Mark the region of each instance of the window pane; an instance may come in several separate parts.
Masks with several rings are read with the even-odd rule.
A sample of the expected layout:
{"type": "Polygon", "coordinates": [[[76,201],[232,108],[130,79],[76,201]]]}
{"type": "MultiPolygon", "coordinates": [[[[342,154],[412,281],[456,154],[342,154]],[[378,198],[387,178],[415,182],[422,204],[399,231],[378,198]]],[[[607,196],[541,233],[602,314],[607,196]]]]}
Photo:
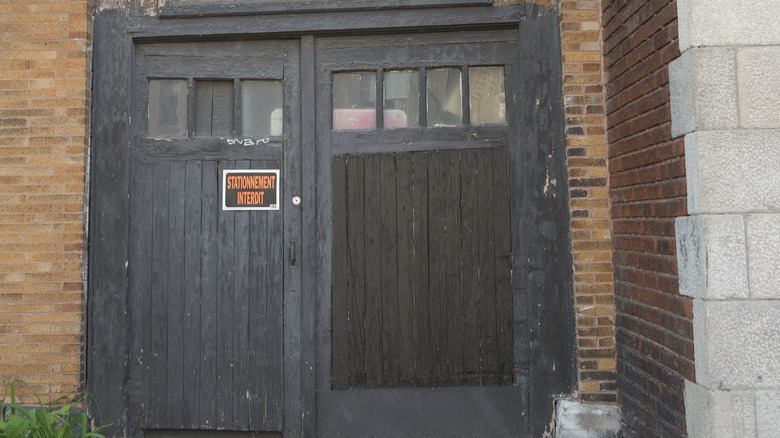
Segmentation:
{"type": "Polygon", "coordinates": [[[394,128],[415,127],[419,126],[418,118],[419,108],[419,75],[417,71],[411,70],[405,71],[389,71],[384,74],[384,127],[390,129],[394,128]]]}
{"type": "Polygon", "coordinates": [[[470,117],[470,121],[472,125],[480,125],[506,123],[506,112],[504,78],[504,71],[503,67],[473,67],[469,69],[470,117]]]}
{"type": "Polygon", "coordinates": [[[444,69],[433,69],[427,71],[427,118],[428,126],[454,126],[462,124],[462,94],[461,73],[459,69],[453,68],[446,68],[444,69]]]}
{"type": "Polygon", "coordinates": [[[283,84],[279,81],[243,81],[242,86],[242,136],[281,136],[283,132],[283,84]]]}
{"type": "Polygon", "coordinates": [[[333,75],[333,129],[341,130],[376,129],[376,74],[372,72],[353,72],[351,73],[337,73],[333,75]]]}
{"type": "Polygon", "coordinates": [[[221,137],[233,135],[234,119],[234,86],[233,81],[204,81],[196,81],[196,99],[195,106],[196,110],[195,135],[205,137],[221,137]]]}
{"type": "Polygon", "coordinates": [[[148,122],[148,133],[150,137],[167,138],[187,136],[187,80],[169,80],[149,80],[148,122]]]}

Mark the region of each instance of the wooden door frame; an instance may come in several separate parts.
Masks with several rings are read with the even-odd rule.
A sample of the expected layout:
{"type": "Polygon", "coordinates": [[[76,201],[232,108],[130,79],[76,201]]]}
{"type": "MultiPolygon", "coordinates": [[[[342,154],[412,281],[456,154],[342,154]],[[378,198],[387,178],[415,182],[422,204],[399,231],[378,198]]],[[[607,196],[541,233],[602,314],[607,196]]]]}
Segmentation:
{"type": "Polygon", "coordinates": [[[310,255],[318,252],[316,206],[313,197],[304,195],[316,193],[315,77],[314,40],[318,36],[517,27],[520,45],[520,89],[524,91],[518,99],[522,133],[517,147],[521,148],[524,189],[522,196],[525,258],[515,257],[514,272],[522,276],[527,291],[528,325],[528,348],[534,360],[520,366],[528,366],[531,435],[538,436],[550,423],[554,396],[571,394],[576,388],[574,313],[562,91],[558,13],[533,3],[494,7],[483,1],[456,1],[446,5],[434,0],[418,0],[404,7],[370,5],[363,7],[326,1],[317,14],[298,3],[290,10],[271,3],[265,10],[256,4],[237,11],[214,5],[196,11],[171,8],[161,14],[163,18],[143,16],[142,12],[106,9],[96,13],[94,27],[92,138],[90,184],[88,304],[86,342],[86,387],[99,401],[105,419],[114,422],[118,436],[126,435],[131,429],[127,412],[126,361],[130,358],[125,340],[129,333],[127,268],[129,203],[126,195],[130,177],[131,120],[134,47],[136,43],[214,39],[293,38],[301,40],[301,114],[302,230],[299,270],[317,274],[302,276],[297,306],[301,316],[299,353],[301,367],[295,378],[296,394],[290,401],[303,414],[284,427],[288,435],[314,435],[316,344],[330,333],[317,332],[317,278],[322,278],[321,265],[310,255]]]}
{"type": "MultiPolygon", "coordinates": [[[[346,265],[339,266],[330,245],[340,245],[335,230],[340,222],[336,210],[347,216],[343,194],[336,191],[338,177],[335,161],[343,168],[345,156],[350,164],[370,159],[411,160],[413,156],[429,158],[416,162],[415,166],[426,166],[429,159],[432,169],[441,156],[455,157],[463,153],[486,159],[488,151],[505,153],[508,204],[502,203],[513,226],[506,224],[507,237],[504,241],[512,252],[513,258],[522,260],[521,192],[520,148],[513,147],[522,131],[518,118],[519,50],[517,26],[462,32],[424,32],[410,41],[406,34],[323,37],[317,39],[318,133],[317,153],[318,167],[317,199],[319,256],[322,266],[318,282],[318,332],[333,333],[332,339],[320,339],[317,348],[317,432],[323,436],[425,436],[462,434],[466,436],[525,436],[529,426],[527,368],[524,363],[529,354],[527,338],[527,311],[522,304],[525,292],[522,276],[517,275],[500,288],[508,294],[505,308],[510,312],[512,340],[506,351],[513,365],[509,383],[436,386],[385,383],[348,386],[333,384],[339,355],[336,341],[340,327],[332,310],[342,295],[336,284],[345,278],[346,265]],[[463,126],[435,127],[421,121],[423,128],[340,131],[331,128],[332,75],[344,71],[366,71],[374,73],[381,87],[383,72],[397,69],[418,71],[422,99],[426,75],[436,68],[454,68],[462,72],[464,88],[468,86],[468,66],[503,66],[507,109],[506,123],[481,126],[470,125],[468,89],[463,92],[462,110],[465,115],[463,126]]],[[[429,286],[409,287],[422,297],[446,286],[434,278],[443,273],[444,265],[429,263],[427,267],[429,286]]],[[[445,244],[431,233],[430,244],[415,248],[421,253],[434,254],[436,246],[445,244]]],[[[349,278],[361,283],[370,280],[358,274],[349,278]]],[[[420,120],[426,120],[425,104],[420,104],[420,120]]],[[[415,192],[415,209],[425,205],[415,192]]],[[[421,256],[423,266],[438,256],[421,256]]],[[[453,173],[456,182],[461,175],[456,164],[453,173]]],[[[365,260],[382,256],[366,252],[365,260]]],[[[434,207],[429,207],[428,217],[435,216],[434,207]]],[[[367,366],[369,373],[379,373],[378,369],[367,366]]],[[[350,258],[363,258],[350,250],[350,258]]],[[[381,90],[377,92],[377,103],[382,101],[381,90]]],[[[371,299],[367,285],[365,300],[371,299]]],[[[458,216],[453,209],[448,215],[458,216]]],[[[365,336],[370,337],[368,324],[365,336]]]]}

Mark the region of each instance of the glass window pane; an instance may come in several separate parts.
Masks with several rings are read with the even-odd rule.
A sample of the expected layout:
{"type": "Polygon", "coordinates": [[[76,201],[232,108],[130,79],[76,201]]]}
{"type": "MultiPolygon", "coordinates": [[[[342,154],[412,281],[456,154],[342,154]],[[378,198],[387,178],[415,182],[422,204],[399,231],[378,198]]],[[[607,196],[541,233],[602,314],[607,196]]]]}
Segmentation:
{"type": "Polygon", "coordinates": [[[394,128],[415,127],[419,126],[419,75],[417,71],[411,70],[404,71],[389,71],[384,73],[384,127],[390,129],[394,128]]]}
{"type": "Polygon", "coordinates": [[[242,86],[242,136],[281,136],[283,132],[283,83],[279,81],[243,81],[242,86]]]}
{"type": "Polygon", "coordinates": [[[187,137],[187,80],[169,79],[155,79],[149,81],[148,124],[148,133],[150,137],[164,138],[187,137]]]}
{"type": "Polygon", "coordinates": [[[333,130],[349,130],[376,129],[376,74],[372,72],[352,72],[350,73],[337,73],[333,75],[333,130]]]}
{"type": "Polygon", "coordinates": [[[427,71],[427,120],[428,126],[454,126],[462,124],[462,94],[461,71],[455,68],[445,68],[441,69],[433,69],[427,71]]]}
{"type": "Polygon", "coordinates": [[[473,67],[469,69],[469,85],[470,123],[474,125],[497,124],[506,123],[506,112],[504,78],[504,67],[473,67]]]}
{"type": "Polygon", "coordinates": [[[201,80],[196,82],[195,89],[195,110],[196,114],[195,127],[195,135],[205,137],[223,137],[233,135],[234,121],[234,85],[232,80],[214,81],[201,80]]]}

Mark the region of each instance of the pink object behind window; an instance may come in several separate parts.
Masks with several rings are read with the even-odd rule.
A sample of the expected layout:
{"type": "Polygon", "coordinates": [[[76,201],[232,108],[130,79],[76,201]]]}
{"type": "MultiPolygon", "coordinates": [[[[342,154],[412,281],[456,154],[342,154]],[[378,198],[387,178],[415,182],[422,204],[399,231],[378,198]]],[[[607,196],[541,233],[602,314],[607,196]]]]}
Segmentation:
{"type": "MultiPolygon", "coordinates": [[[[333,130],[365,130],[376,129],[376,111],[373,109],[334,109],[333,114],[333,130]]],[[[386,110],[384,113],[384,122],[385,128],[402,128],[407,126],[406,113],[401,110],[386,110]]]]}

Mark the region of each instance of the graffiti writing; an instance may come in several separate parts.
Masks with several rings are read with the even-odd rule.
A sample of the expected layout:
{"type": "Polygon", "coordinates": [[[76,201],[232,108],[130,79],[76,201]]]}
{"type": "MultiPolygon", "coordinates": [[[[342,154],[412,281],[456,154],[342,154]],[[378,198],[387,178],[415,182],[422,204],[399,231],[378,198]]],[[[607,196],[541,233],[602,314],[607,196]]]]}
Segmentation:
{"type": "Polygon", "coordinates": [[[253,146],[262,144],[266,144],[270,142],[270,138],[253,139],[247,138],[227,138],[226,141],[228,145],[234,145],[253,146]]]}

